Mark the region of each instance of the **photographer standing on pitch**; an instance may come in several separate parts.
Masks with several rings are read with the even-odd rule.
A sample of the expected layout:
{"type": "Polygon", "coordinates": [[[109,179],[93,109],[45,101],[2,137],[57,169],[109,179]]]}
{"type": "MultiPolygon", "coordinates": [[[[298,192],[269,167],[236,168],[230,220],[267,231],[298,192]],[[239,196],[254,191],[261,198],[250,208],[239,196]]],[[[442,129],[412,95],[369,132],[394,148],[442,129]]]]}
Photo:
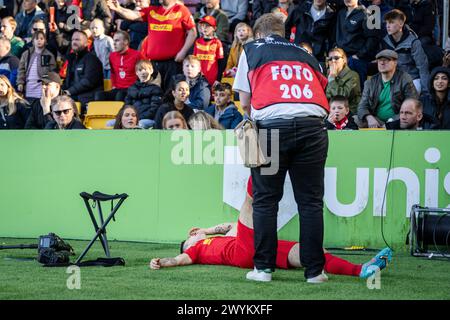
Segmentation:
{"type": "Polygon", "coordinates": [[[280,168],[276,173],[268,174],[264,166],[251,169],[254,196],[253,211],[255,241],[254,270],[247,274],[247,279],[257,281],[270,281],[276,265],[277,241],[277,220],[278,204],[283,195],[283,187],[287,172],[289,172],[300,217],[300,255],[301,263],[305,268],[305,277],[309,283],[320,283],[329,280],[323,272],[325,260],[323,250],[323,216],[324,170],[328,147],[328,137],[324,122],[329,110],[325,89],[327,81],[317,60],[296,44],[291,43],[284,38],[285,28],[282,20],[271,14],[265,14],[258,19],[254,26],[255,41],[246,44],[240,58],[233,88],[239,91],[241,104],[256,122],[260,136],[269,139],[276,139],[277,132],[280,140],[267,143],[268,147],[278,142],[280,154],[268,154],[273,162],[271,166],[280,168]]]}

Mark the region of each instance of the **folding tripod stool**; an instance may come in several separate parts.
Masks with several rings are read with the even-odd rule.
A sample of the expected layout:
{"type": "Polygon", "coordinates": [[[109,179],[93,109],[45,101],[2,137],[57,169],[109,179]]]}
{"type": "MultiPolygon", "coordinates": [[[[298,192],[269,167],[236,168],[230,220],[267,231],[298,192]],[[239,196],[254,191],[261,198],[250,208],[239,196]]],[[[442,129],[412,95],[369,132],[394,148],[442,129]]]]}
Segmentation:
{"type": "Polygon", "coordinates": [[[106,256],[110,259],[110,254],[106,232],[106,227],[112,218],[115,222],[114,216],[124,201],[128,196],[126,193],[121,194],[109,195],[96,191],[92,194],[85,192],[80,193],[80,196],[83,198],[95,230],[96,234],[90,242],[83,252],[78,258],[74,264],[78,265],[90,249],[96,240],[99,238],[103,248],[106,256]],[[104,220],[101,205],[102,201],[111,201],[111,211],[109,215],[106,220],[104,220]],[[100,227],[96,220],[89,202],[89,200],[93,200],[96,207],[97,207],[98,211],[100,227]],[[113,209],[112,207],[113,201],[119,199],[120,199],[113,209]]]}

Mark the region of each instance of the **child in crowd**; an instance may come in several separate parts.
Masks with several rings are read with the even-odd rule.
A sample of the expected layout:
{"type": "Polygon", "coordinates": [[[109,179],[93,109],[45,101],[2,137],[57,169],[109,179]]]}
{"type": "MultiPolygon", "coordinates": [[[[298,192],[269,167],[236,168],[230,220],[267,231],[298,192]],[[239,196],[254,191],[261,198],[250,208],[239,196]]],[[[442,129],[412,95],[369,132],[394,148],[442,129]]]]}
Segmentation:
{"type": "Polygon", "coordinates": [[[17,79],[18,92],[24,92],[24,95],[31,103],[33,99],[40,99],[42,95],[42,85],[41,80],[42,76],[47,75],[50,71],[54,71],[56,68],[56,63],[54,55],[46,48],[46,34],[42,31],[35,31],[32,38],[33,46],[24,52],[20,60],[17,79]]]}
{"type": "Polygon", "coordinates": [[[104,21],[96,18],[91,22],[90,27],[91,32],[94,39],[94,47],[95,53],[99,59],[102,63],[103,67],[104,79],[110,79],[110,71],[111,69],[109,60],[110,54],[113,50],[113,39],[109,36],[105,35],[104,21]]]}
{"type": "Polygon", "coordinates": [[[187,105],[193,109],[203,110],[209,105],[211,96],[209,85],[206,79],[201,72],[201,62],[197,57],[193,55],[188,55],[183,61],[183,75],[178,75],[175,77],[175,81],[180,80],[185,80],[189,85],[190,92],[188,100],[186,102],[187,105]]]}
{"type": "Polygon", "coordinates": [[[169,111],[164,117],[162,121],[162,123],[163,129],[170,130],[177,130],[188,129],[188,127],[185,119],[182,114],[178,111],[169,111]]]}
{"type": "Polygon", "coordinates": [[[330,111],[329,116],[326,123],[327,130],[358,130],[358,127],[355,122],[349,108],[349,102],[347,98],[343,96],[337,96],[331,97],[330,102],[330,111]]]}
{"type": "Polygon", "coordinates": [[[201,61],[201,70],[211,87],[218,80],[219,60],[223,59],[224,57],[222,42],[216,37],[215,32],[217,26],[216,19],[211,16],[206,16],[199,20],[199,29],[201,36],[195,41],[193,54],[201,61]]]}
{"type": "Polygon", "coordinates": [[[234,77],[236,73],[237,68],[240,55],[243,49],[243,46],[245,43],[253,38],[253,34],[252,29],[250,26],[243,22],[237,24],[234,34],[234,39],[231,47],[230,52],[224,74],[225,77],[234,77]]]}
{"type": "Polygon", "coordinates": [[[178,111],[183,116],[185,121],[190,118],[191,115],[194,114],[194,110],[187,105],[186,102],[189,97],[190,91],[188,83],[184,80],[181,79],[174,82],[171,87],[166,93],[163,99],[163,103],[158,110],[155,117],[155,129],[164,129],[164,124],[163,119],[166,114],[172,111],[178,111]]]}
{"type": "Polygon", "coordinates": [[[234,104],[231,99],[232,95],[232,88],[230,84],[226,83],[218,83],[214,88],[214,98],[215,104],[208,107],[205,111],[209,114],[225,128],[223,129],[233,129],[242,121],[243,117],[234,104]]]}
{"type": "Polygon", "coordinates": [[[128,88],[127,95],[125,98],[125,105],[133,105],[137,110],[140,120],[139,125],[146,129],[154,125],[154,119],[157,111],[160,106],[163,93],[160,87],[161,78],[158,72],[154,70],[152,62],[145,60],[140,60],[136,65],[136,73],[138,80],[132,86],[128,88]]]}

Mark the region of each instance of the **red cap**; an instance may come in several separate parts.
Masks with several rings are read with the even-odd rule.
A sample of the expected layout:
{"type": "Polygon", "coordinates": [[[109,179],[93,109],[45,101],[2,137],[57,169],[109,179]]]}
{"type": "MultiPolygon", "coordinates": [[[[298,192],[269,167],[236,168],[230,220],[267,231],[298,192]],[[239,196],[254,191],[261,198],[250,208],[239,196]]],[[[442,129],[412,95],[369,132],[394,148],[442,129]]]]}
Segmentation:
{"type": "Polygon", "coordinates": [[[199,21],[199,23],[206,23],[215,28],[217,27],[216,19],[212,16],[206,16],[202,18],[199,21]]]}

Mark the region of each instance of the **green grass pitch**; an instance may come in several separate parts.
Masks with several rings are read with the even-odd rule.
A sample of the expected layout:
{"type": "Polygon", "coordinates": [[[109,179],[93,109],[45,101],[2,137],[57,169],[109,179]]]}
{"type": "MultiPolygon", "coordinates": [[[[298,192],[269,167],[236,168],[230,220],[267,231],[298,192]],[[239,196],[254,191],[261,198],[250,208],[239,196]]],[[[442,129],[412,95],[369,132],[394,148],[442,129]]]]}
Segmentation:
{"type": "MultiPolygon", "coordinates": [[[[393,261],[381,274],[381,289],[368,289],[366,281],[356,277],[329,275],[330,279],[328,283],[315,285],[305,283],[302,270],[276,270],[271,283],[256,283],[245,280],[246,270],[233,267],[196,265],[162,269],[157,271],[148,269],[149,258],[175,256],[178,252],[178,245],[122,242],[110,241],[111,253],[113,257],[120,256],[126,260],[126,267],[81,267],[81,289],[69,290],[66,283],[70,275],[66,273],[66,268],[44,268],[38,262],[25,259],[36,257],[36,250],[31,249],[19,250],[0,250],[0,299],[99,299],[204,300],[314,300],[319,299],[346,300],[361,299],[374,300],[437,299],[450,300],[450,261],[440,261],[411,257],[406,251],[394,253],[393,261]]],[[[334,252],[339,256],[356,263],[362,263],[371,258],[372,254],[353,255],[334,252]]],[[[104,256],[98,241],[88,254],[87,259],[93,259],[104,256]]],[[[0,244],[35,243],[35,239],[0,239],[0,244]]],[[[88,242],[69,240],[78,255],[88,242]]]]}

